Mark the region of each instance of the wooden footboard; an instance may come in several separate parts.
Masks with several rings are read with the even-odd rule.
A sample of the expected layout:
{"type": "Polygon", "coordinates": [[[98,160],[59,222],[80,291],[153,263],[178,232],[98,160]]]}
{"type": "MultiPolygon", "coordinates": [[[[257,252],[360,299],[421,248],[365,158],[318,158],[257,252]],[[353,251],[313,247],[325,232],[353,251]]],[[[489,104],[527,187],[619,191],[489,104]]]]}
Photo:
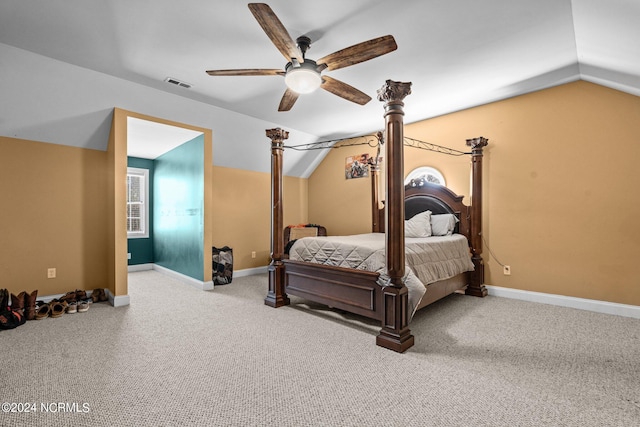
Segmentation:
{"type": "Polygon", "coordinates": [[[377,283],[379,275],[378,273],[290,260],[284,260],[284,292],[289,295],[295,295],[319,303],[377,320],[382,320],[384,316],[382,304],[382,288],[377,283]]]}

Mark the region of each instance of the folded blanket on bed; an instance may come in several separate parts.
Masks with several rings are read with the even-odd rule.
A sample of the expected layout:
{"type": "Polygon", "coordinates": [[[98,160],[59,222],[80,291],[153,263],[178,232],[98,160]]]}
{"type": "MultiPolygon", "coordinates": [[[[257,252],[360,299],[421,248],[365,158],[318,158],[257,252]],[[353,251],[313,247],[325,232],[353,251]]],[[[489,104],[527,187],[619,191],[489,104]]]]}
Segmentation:
{"type": "MultiPolygon", "coordinates": [[[[450,278],[458,274],[474,269],[470,256],[467,240],[463,235],[455,234],[451,236],[436,236],[421,238],[405,238],[406,259],[405,283],[408,290],[409,308],[412,315],[426,291],[426,284],[450,278]]],[[[289,251],[289,259],[376,272],[380,274],[379,283],[383,287],[389,283],[386,268],[385,243],[385,235],[381,233],[371,233],[349,236],[309,237],[298,239],[289,251]]]]}

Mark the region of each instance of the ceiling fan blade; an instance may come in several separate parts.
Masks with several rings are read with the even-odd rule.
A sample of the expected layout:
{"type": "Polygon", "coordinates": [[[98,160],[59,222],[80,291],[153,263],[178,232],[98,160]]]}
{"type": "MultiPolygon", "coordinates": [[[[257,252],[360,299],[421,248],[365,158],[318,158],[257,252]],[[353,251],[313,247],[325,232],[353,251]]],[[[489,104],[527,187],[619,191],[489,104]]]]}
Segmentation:
{"type": "Polygon", "coordinates": [[[257,21],[274,44],[287,60],[290,62],[292,58],[296,58],[299,63],[304,63],[304,58],[302,52],[298,48],[296,43],[291,37],[281,22],[270,7],[266,4],[262,3],[249,3],[248,6],[257,21]]]}
{"type": "Polygon", "coordinates": [[[346,67],[384,55],[397,49],[397,45],[393,36],[386,35],[351,46],[328,55],[316,61],[319,66],[325,63],[328,70],[334,70],[346,67]]]}
{"type": "Polygon", "coordinates": [[[327,76],[323,76],[323,81],[321,88],[329,92],[355,103],[362,105],[367,103],[372,99],[369,96],[357,89],[345,83],[327,76]]]}
{"type": "Polygon", "coordinates": [[[255,76],[278,75],[285,76],[285,71],[281,69],[231,69],[227,70],[209,70],[205,72],[212,76],[255,76]]]}
{"type": "Polygon", "coordinates": [[[287,88],[283,96],[279,105],[278,111],[282,112],[283,111],[289,111],[293,106],[299,97],[298,93],[295,92],[287,88]]]}

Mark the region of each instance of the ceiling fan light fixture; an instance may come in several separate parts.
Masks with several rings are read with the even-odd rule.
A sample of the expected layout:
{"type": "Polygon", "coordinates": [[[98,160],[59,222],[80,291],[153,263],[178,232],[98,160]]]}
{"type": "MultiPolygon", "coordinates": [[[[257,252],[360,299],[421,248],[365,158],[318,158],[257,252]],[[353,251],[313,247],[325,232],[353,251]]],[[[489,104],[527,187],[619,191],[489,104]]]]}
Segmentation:
{"type": "Polygon", "coordinates": [[[307,94],[312,92],[319,88],[322,83],[322,79],[320,74],[314,61],[308,60],[298,66],[294,66],[291,62],[286,67],[285,83],[288,88],[299,94],[307,94]]]}

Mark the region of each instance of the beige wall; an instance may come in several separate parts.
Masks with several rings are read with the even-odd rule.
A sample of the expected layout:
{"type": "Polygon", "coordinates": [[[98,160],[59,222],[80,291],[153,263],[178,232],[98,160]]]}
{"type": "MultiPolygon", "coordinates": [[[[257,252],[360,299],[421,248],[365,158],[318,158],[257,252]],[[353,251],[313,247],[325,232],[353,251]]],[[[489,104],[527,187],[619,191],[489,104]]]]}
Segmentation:
{"type": "Polygon", "coordinates": [[[3,205],[0,211],[1,236],[0,253],[0,287],[14,292],[38,290],[39,295],[53,295],[76,289],[91,289],[107,286],[107,203],[105,197],[107,190],[107,153],[100,151],[0,137],[0,193],[3,205]],[[57,278],[47,279],[47,268],[57,268],[57,278]]]}
{"type": "MultiPolygon", "coordinates": [[[[76,288],[87,289],[110,286],[114,281],[114,263],[116,250],[111,236],[115,228],[113,224],[115,203],[106,196],[114,185],[110,180],[115,178],[109,162],[109,152],[98,151],[2,137],[0,141],[0,193],[3,199],[0,220],[2,227],[2,244],[0,250],[0,286],[14,292],[38,290],[40,295],[60,294],[76,288]],[[47,279],[47,268],[57,268],[57,279],[47,279]]],[[[265,266],[269,263],[270,231],[270,174],[214,166],[211,176],[213,192],[213,207],[210,211],[212,230],[209,234],[213,245],[228,245],[234,248],[234,266],[236,270],[265,266]],[[256,259],[251,258],[251,251],[256,251],[256,259]]],[[[307,206],[307,179],[284,177],[285,224],[295,224],[308,221],[307,206]]],[[[126,122],[125,117],[118,112],[117,123],[126,122]]],[[[124,287],[118,294],[127,293],[124,287]]]]}
{"type": "MultiPolygon", "coordinates": [[[[3,207],[0,211],[2,243],[0,250],[0,287],[15,293],[37,289],[40,295],[55,295],[75,289],[109,288],[118,295],[126,294],[126,255],[117,254],[126,250],[126,234],[114,239],[115,219],[122,209],[116,208],[114,189],[123,178],[116,179],[114,172],[116,154],[114,149],[116,133],[123,134],[127,114],[152,120],[148,117],[116,109],[109,150],[105,152],[45,143],[0,137],[0,191],[3,207]],[[47,268],[57,268],[57,278],[47,280],[47,268]],[[124,264],[116,269],[116,258],[124,259],[124,264]],[[117,281],[123,286],[113,287],[117,281]]],[[[210,219],[211,229],[206,228],[206,245],[230,245],[234,250],[234,268],[238,270],[268,265],[270,252],[270,174],[212,166],[212,172],[204,175],[211,180],[213,197],[210,219]],[[256,258],[251,258],[251,251],[256,251],[256,258]]],[[[284,177],[285,224],[308,222],[307,179],[284,177]]],[[[209,151],[205,153],[210,163],[211,155],[209,151]]],[[[210,259],[204,262],[210,268],[210,259]]]]}
{"type": "MultiPolygon", "coordinates": [[[[487,267],[487,284],[564,295],[640,305],[640,277],[633,267],[640,250],[640,231],[633,220],[640,215],[640,200],[635,195],[640,173],[636,163],[640,157],[640,146],[635,142],[640,132],[640,98],[584,82],[578,82],[409,125],[405,129],[406,136],[465,150],[464,140],[481,135],[490,139],[485,158],[485,239],[500,261],[511,266],[514,273],[506,277],[485,246],[484,257],[487,267]]],[[[51,295],[77,288],[109,287],[109,251],[115,251],[109,235],[109,181],[114,179],[106,152],[0,137],[0,178],[2,241],[0,248],[0,286],[15,292],[38,289],[40,295],[51,295]],[[45,278],[49,267],[57,268],[57,279],[45,278]]],[[[284,177],[285,225],[312,221],[326,226],[330,234],[362,233],[370,230],[370,183],[368,179],[344,180],[345,156],[375,151],[366,145],[332,150],[309,179],[284,177]]],[[[212,245],[233,247],[236,271],[268,264],[270,228],[270,174],[214,166],[211,180],[213,184],[212,245]]],[[[469,158],[450,158],[443,155],[409,148],[405,155],[406,172],[421,164],[440,168],[454,192],[469,195],[469,158]]]]}
{"type": "MultiPolygon", "coordinates": [[[[214,246],[229,246],[233,248],[235,270],[265,266],[269,263],[270,255],[271,199],[271,174],[213,166],[213,204],[212,217],[214,246]],[[251,251],[256,251],[256,259],[251,258],[251,251]]],[[[307,222],[307,179],[285,177],[283,185],[284,225],[307,222]]]]}
{"type": "MultiPolygon", "coordinates": [[[[371,232],[371,184],[369,178],[357,178],[346,180],[345,175],[345,163],[347,157],[367,153],[372,156],[376,156],[376,149],[365,145],[346,146],[330,150],[323,161],[316,169],[308,180],[309,194],[309,222],[325,226],[329,235],[343,235],[365,233],[371,232]]],[[[381,123],[384,124],[381,112],[381,123]]],[[[381,181],[381,186],[385,185],[381,181]]]]}
{"type": "MultiPolygon", "coordinates": [[[[640,305],[640,277],[634,267],[640,248],[640,232],[634,221],[640,214],[640,199],[634,195],[640,179],[640,145],[636,143],[640,130],[640,98],[585,82],[577,82],[405,126],[405,136],[464,150],[464,139],[480,136],[490,138],[485,154],[484,193],[484,237],[499,261],[512,267],[512,275],[507,277],[485,247],[483,256],[487,267],[486,283],[498,286],[636,305],[640,305]]],[[[357,147],[332,151],[309,179],[310,221],[325,224],[330,234],[339,234],[368,231],[370,216],[368,204],[368,180],[345,180],[342,171],[347,151],[367,152],[357,147]]],[[[405,172],[419,165],[435,166],[442,171],[450,187],[459,194],[469,195],[469,160],[465,158],[448,158],[444,155],[408,148],[405,153],[405,172]]],[[[404,102],[410,109],[410,95],[404,102]]]]}

